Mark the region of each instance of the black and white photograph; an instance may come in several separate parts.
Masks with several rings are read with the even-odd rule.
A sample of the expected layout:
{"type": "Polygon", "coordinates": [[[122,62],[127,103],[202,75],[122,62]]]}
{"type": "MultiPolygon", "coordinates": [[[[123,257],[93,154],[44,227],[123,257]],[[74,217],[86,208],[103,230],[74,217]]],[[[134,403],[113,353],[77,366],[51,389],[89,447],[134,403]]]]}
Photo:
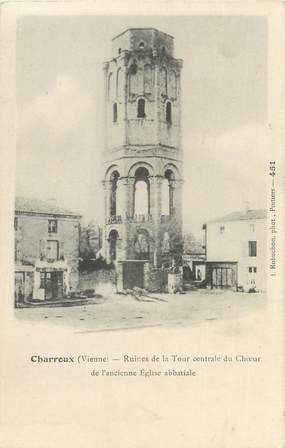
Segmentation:
{"type": "Polygon", "coordinates": [[[101,18],[25,17],[19,21],[17,32],[17,93],[18,125],[15,215],[15,302],[18,318],[48,319],[47,323],[61,316],[60,324],[72,323],[80,328],[98,329],[159,324],[166,325],[188,325],[208,318],[220,320],[260,310],[266,303],[266,265],[267,205],[265,169],[267,161],[266,143],[267,125],[267,25],[265,17],[137,17],[101,18]],[[210,302],[214,308],[211,317],[207,315],[210,302]],[[226,303],[230,303],[227,316],[223,316],[226,303]]]}
{"type": "Polygon", "coordinates": [[[82,11],[67,13],[69,6],[57,1],[43,13],[37,6],[17,15],[14,26],[14,123],[15,141],[11,215],[11,298],[6,300],[12,324],[3,328],[3,338],[16,348],[14,353],[5,349],[4,376],[8,378],[3,400],[4,448],[142,447],[213,448],[268,448],[280,446],[281,410],[281,359],[282,283],[280,278],[283,241],[281,223],[283,212],[280,208],[284,186],[281,146],[280,90],[284,61],[277,68],[273,44],[278,41],[278,7],[249,9],[206,8],[181,13],[174,3],[151,14],[146,7],[138,13],[122,11],[86,12],[82,1],[82,11]],[[17,440],[8,428],[18,424],[21,435],[17,440]],[[57,410],[47,401],[54,394],[57,410]],[[19,401],[20,411],[15,415],[15,400],[19,401]],[[272,391],[269,381],[277,386],[272,391]]]}

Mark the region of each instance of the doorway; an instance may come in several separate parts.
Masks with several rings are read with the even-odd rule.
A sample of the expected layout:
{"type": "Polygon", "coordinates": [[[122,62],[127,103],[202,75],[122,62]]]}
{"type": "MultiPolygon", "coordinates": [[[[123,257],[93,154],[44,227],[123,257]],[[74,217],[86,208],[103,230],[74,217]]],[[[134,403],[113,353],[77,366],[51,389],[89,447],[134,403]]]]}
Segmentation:
{"type": "Polygon", "coordinates": [[[123,288],[126,289],[132,289],[135,287],[143,288],[144,286],[144,262],[134,261],[127,261],[123,262],[123,288]]]}
{"type": "Polygon", "coordinates": [[[212,271],[212,287],[215,288],[230,288],[234,286],[234,281],[235,283],[234,276],[234,272],[232,268],[230,267],[214,267],[212,271]]]}
{"type": "Polygon", "coordinates": [[[52,300],[61,299],[63,296],[63,272],[57,271],[53,271],[55,272],[42,272],[41,275],[41,288],[45,288],[45,300],[52,300]]]}

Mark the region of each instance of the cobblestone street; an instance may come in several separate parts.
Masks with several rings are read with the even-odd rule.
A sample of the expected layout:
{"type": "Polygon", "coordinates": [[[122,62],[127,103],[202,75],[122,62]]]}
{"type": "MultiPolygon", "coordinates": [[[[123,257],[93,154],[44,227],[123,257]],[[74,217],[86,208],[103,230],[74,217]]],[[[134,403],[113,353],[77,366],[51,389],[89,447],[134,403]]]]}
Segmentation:
{"type": "Polygon", "coordinates": [[[234,325],[228,326],[233,328],[249,320],[257,323],[259,317],[262,318],[266,305],[266,295],[261,293],[253,294],[224,291],[213,291],[203,290],[174,295],[164,294],[152,294],[146,297],[142,295],[138,301],[132,295],[119,295],[112,292],[112,287],[104,286],[101,291],[102,298],[93,303],[81,306],[61,307],[43,307],[19,309],[15,310],[16,318],[22,321],[44,322],[48,325],[71,326],[77,332],[107,331],[151,327],[195,327],[207,324],[213,325],[234,321],[234,325]]]}

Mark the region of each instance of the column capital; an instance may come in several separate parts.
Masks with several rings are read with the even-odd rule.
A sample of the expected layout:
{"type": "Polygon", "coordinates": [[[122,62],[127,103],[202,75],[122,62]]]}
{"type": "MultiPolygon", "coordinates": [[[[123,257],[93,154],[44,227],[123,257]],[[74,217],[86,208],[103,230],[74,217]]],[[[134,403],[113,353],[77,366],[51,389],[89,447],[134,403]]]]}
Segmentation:
{"type": "Polygon", "coordinates": [[[151,184],[155,184],[160,185],[163,180],[164,176],[160,175],[156,175],[154,176],[150,176],[148,177],[149,181],[151,184]]]}
{"type": "Polygon", "coordinates": [[[117,182],[122,185],[126,185],[126,187],[129,183],[129,179],[126,175],[125,177],[123,176],[117,179],[119,180],[117,182]]]}
{"type": "Polygon", "coordinates": [[[133,186],[136,180],[136,178],[134,177],[127,177],[127,181],[128,185],[132,186],[132,184],[133,186]]]}

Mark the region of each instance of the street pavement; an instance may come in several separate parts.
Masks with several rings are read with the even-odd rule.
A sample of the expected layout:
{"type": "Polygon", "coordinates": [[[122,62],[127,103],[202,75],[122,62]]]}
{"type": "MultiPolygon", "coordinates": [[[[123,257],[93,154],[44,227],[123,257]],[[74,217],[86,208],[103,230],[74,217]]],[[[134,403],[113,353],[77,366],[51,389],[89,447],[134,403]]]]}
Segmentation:
{"type": "Polygon", "coordinates": [[[97,289],[103,297],[87,305],[63,307],[43,307],[15,309],[16,318],[23,321],[30,321],[61,326],[73,326],[76,332],[115,331],[126,329],[132,329],[152,327],[194,327],[207,323],[213,325],[222,322],[234,320],[239,321],[243,319],[258,319],[266,308],[266,293],[244,293],[216,290],[200,290],[188,292],[184,294],[151,294],[147,296],[135,297],[129,294],[125,295],[116,294],[111,285],[104,285],[97,289]]]}

